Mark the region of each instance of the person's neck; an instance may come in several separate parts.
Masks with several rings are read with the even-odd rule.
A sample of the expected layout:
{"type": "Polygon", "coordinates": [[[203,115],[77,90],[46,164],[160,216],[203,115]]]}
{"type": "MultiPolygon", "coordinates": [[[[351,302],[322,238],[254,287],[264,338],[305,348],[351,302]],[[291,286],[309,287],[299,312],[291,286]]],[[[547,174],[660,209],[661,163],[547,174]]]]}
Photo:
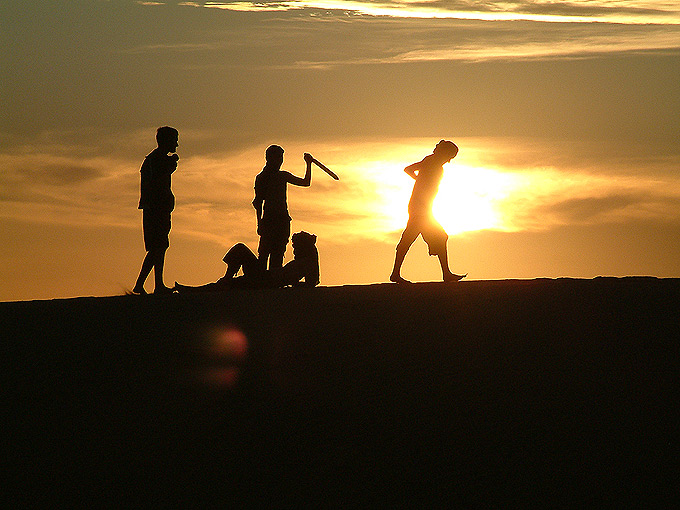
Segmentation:
{"type": "Polygon", "coordinates": [[[156,150],[164,155],[166,155],[170,153],[174,153],[174,149],[165,146],[159,145],[156,150]]]}
{"type": "Polygon", "coordinates": [[[437,164],[442,166],[448,162],[451,160],[446,158],[440,155],[433,153],[433,155],[437,164]]]}

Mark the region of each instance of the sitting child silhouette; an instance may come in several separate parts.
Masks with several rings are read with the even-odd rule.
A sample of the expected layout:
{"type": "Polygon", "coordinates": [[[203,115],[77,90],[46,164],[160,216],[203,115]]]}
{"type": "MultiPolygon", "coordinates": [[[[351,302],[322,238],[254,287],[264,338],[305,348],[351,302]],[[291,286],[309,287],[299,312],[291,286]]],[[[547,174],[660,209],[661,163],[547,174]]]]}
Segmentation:
{"type": "Polygon", "coordinates": [[[283,266],[266,270],[253,252],[244,243],[238,243],[229,250],[222,260],[228,265],[225,275],[215,282],[199,286],[188,286],[175,283],[175,290],[179,292],[202,291],[217,291],[232,288],[273,288],[291,286],[298,286],[313,287],[319,284],[319,266],[318,251],[315,244],[317,239],[315,235],[303,231],[293,234],[292,239],[294,259],[283,266]],[[242,277],[237,275],[240,269],[243,273],[242,277]]]}

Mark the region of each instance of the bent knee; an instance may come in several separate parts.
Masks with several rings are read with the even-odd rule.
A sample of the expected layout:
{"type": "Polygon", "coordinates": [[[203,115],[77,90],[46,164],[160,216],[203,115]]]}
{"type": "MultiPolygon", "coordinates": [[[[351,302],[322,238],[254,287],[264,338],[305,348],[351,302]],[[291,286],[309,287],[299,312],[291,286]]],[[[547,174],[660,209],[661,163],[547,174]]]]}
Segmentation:
{"type": "Polygon", "coordinates": [[[396,247],[396,251],[401,251],[408,250],[410,247],[414,242],[417,236],[416,237],[412,236],[402,236],[396,247]]]}
{"type": "Polygon", "coordinates": [[[238,243],[233,246],[228,251],[223,258],[223,261],[227,263],[231,262],[235,262],[237,260],[242,258],[245,254],[250,252],[250,250],[244,243],[238,243]]]}

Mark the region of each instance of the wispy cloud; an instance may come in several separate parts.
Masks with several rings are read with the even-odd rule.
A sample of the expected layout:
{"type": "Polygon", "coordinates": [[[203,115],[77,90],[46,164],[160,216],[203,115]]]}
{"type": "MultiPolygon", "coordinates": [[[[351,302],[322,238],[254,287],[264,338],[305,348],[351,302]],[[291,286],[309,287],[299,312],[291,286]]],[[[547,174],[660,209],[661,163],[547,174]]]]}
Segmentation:
{"type": "Polygon", "coordinates": [[[381,55],[352,55],[345,59],[331,60],[299,60],[286,67],[311,68],[323,68],[346,65],[398,64],[405,63],[445,61],[476,62],[495,60],[545,60],[589,58],[612,54],[632,54],[650,52],[680,51],[680,29],[617,26],[614,30],[591,29],[587,26],[557,30],[550,34],[530,29],[523,31],[519,27],[499,33],[490,32],[477,34],[470,38],[461,38],[461,31],[472,35],[472,31],[450,27],[452,37],[448,40],[442,40],[439,34],[434,31],[417,42],[411,39],[395,43],[381,55]]]}
{"type": "Polygon", "coordinates": [[[189,67],[220,66],[224,68],[244,66],[251,69],[319,69],[352,65],[397,64],[418,62],[563,59],[587,58],[610,54],[654,52],[680,52],[680,11],[663,2],[578,2],[566,4],[562,2],[400,2],[319,2],[203,2],[201,7],[236,11],[274,11],[269,16],[235,17],[236,13],[224,17],[225,23],[221,30],[202,35],[202,41],[143,45],[125,51],[131,53],[206,54],[206,59],[190,59],[185,65],[189,67]],[[628,15],[632,13],[659,16],[663,13],[664,22],[659,24],[650,18],[605,23],[601,13],[628,15]],[[384,4],[395,11],[394,15],[377,16],[364,12],[384,4]],[[437,16],[412,16],[411,9],[435,9],[449,14],[437,16]],[[557,20],[539,19],[536,14],[516,16],[517,11],[547,12],[552,10],[557,20]],[[567,13],[581,13],[579,21],[598,21],[598,23],[543,23],[538,21],[577,21],[567,13]],[[495,15],[492,23],[486,17],[467,15],[473,7],[495,15]],[[210,52],[224,57],[210,59],[210,52]]]}
{"type": "Polygon", "coordinates": [[[599,55],[619,53],[639,53],[653,51],[680,50],[680,31],[668,32],[664,30],[645,30],[644,32],[624,35],[606,34],[601,33],[579,36],[575,33],[571,36],[550,41],[542,40],[509,41],[503,44],[482,44],[474,43],[466,45],[412,50],[392,57],[389,61],[396,63],[424,61],[460,61],[515,60],[569,58],[586,58],[599,55]]]}
{"type": "Polygon", "coordinates": [[[680,183],[677,178],[656,179],[652,178],[614,178],[600,177],[590,174],[576,173],[553,169],[545,169],[523,177],[524,184],[507,197],[503,205],[508,228],[512,231],[533,230],[548,230],[563,226],[576,226],[604,224],[622,224],[636,220],[650,220],[660,222],[675,222],[680,215],[680,193],[676,192],[680,183]]]}
{"type": "Polygon", "coordinates": [[[361,15],[406,18],[440,18],[489,20],[527,20],[551,22],[601,22],[643,24],[649,23],[676,24],[680,23],[680,10],[675,2],[647,0],[638,1],[622,0],[609,0],[593,1],[575,0],[571,2],[537,1],[493,1],[481,2],[453,0],[394,0],[372,1],[350,0],[291,0],[258,2],[244,1],[222,2],[205,2],[201,5],[210,8],[250,12],[302,10],[336,11],[361,15]]]}

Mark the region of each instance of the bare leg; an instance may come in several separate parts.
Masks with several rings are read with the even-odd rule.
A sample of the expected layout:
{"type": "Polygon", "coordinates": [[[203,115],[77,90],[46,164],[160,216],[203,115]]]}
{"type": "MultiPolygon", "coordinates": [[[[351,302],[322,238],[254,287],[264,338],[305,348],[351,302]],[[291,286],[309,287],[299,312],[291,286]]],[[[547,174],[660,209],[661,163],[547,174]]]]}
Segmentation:
{"type": "Polygon", "coordinates": [[[266,269],[269,262],[270,255],[270,251],[262,236],[260,236],[260,240],[258,246],[258,254],[257,258],[263,268],[266,269]]]}
{"type": "Polygon", "coordinates": [[[283,252],[277,251],[276,253],[272,253],[270,254],[269,265],[269,269],[280,268],[283,266],[284,254],[285,256],[285,251],[283,252]]]}
{"type": "Polygon", "coordinates": [[[242,267],[245,274],[250,269],[263,262],[255,256],[253,252],[248,247],[242,243],[237,243],[228,251],[223,260],[227,265],[227,269],[223,279],[233,279],[242,267]]]}
{"type": "Polygon", "coordinates": [[[453,274],[450,270],[448,264],[448,256],[446,250],[441,253],[437,254],[438,259],[441,267],[442,275],[443,280],[446,281],[451,278],[453,274]]]}
{"type": "Polygon", "coordinates": [[[415,234],[407,227],[403,232],[401,238],[396,248],[396,252],[394,266],[389,280],[396,283],[410,283],[400,276],[400,271],[406,255],[411,246],[416,239],[419,233],[417,232],[415,234]]]}
{"type": "Polygon", "coordinates": [[[132,291],[133,293],[143,295],[147,293],[144,288],[144,284],[152,269],[154,265],[153,255],[152,252],[147,252],[143,261],[139,276],[137,280],[134,288],[132,291]]]}
{"type": "Polygon", "coordinates": [[[194,287],[183,285],[175,282],[175,290],[181,293],[196,291],[219,291],[231,288],[241,280],[235,277],[241,268],[243,271],[244,277],[248,277],[249,275],[256,274],[260,271],[260,263],[257,257],[247,246],[242,243],[236,243],[226,254],[222,259],[227,265],[227,269],[225,275],[216,282],[194,287]]]}
{"type": "Polygon", "coordinates": [[[180,293],[195,292],[218,291],[222,291],[228,289],[230,285],[231,279],[227,279],[221,278],[217,282],[209,283],[204,285],[198,286],[189,286],[180,284],[177,282],[175,282],[175,290],[180,293]]]}
{"type": "Polygon", "coordinates": [[[270,255],[270,253],[266,252],[258,251],[258,260],[263,269],[266,269],[269,261],[270,255]]]}
{"type": "Polygon", "coordinates": [[[153,256],[154,264],[154,272],[155,284],[154,293],[168,293],[173,290],[165,286],[163,278],[164,263],[165,257],[166,249],[156,251],[153,256]]]}
{"type": "Polygon", "coordinates": [[[458,275],[451,272],[448,265],[448,257],[446,249],[444,252],[437,255],[439,260],[442,272],[442,277],[444,282],[453,282],[458,281],[468,275],[458,275]]]}

